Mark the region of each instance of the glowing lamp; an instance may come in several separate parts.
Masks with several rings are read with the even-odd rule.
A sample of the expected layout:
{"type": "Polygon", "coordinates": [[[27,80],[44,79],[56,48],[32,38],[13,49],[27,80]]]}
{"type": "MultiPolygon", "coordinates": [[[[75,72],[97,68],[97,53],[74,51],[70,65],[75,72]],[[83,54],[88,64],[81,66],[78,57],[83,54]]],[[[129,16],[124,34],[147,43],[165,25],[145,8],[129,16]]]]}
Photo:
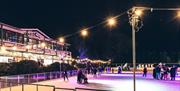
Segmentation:
{"type": "Polygon", "coordinates": [[[116,26],[117,22],[116,18],[112,17],[111,17],[107,19],[107,25],[111,27],[116,26]]]}
{"type": "Polygon", "coordinates": [[[86,35],[87,37],[88,33],[87,29],[83,29],[82,31],[81,29],[81,35],[85,37],[86,35]]]}

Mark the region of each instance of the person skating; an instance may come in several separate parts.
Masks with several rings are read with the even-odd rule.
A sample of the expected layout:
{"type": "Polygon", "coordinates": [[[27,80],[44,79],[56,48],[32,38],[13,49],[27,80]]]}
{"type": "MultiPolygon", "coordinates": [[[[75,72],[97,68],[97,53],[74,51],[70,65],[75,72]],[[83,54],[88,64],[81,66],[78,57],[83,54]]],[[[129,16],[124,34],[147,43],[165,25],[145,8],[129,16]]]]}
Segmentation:
{"type": "Polygon", "coordinates": [[[69,79],[68,78],[68,74],[66,69],[65,68],[63,74],[64,82],[67,78],[67,82],[69,79]]]}
{"type": "Polygon", "coordinates": [[[147,75],[147,69],[148,68],[144,67],[143,72],[143,77],[146,77],[147,75]]]}

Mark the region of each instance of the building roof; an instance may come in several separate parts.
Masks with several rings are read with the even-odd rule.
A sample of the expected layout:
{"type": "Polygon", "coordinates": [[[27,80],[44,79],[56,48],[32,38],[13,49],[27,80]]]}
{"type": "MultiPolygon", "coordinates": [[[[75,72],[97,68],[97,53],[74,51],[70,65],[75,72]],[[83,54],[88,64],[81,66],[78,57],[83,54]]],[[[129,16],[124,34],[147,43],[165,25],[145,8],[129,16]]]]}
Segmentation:
{"type": "Polygon", "coordinates": [[[21,28],[21,30],[28,31],[36,31],[43,35],[45,37],[49,39],[51,38],[48,36],[40,30],[37,28],[21,28]]]}
{"type": "MultiPolygon", "coordinates": [[[[3,28],[7,28],[12,31],[21,33],[25,33],[27,31],[35,31],[39,33],[41,35],[45,37],[45,40],[50,41],[55,43],[56,41],[57,43],[57,41],[51,38],[41,31],[40,29],[36,28],[18,28],[4,23],[0,22],[0,25],[4,25],[3,26],[3,28]],[[7,27],[4,27],[5,26],[7,27]]],[[[66,43],[63,44],[58,42],[59,43],[57,44],[68,46],[70,46],[70,44],[66,43]]],[[[0,27],[1,27],[2,26],[0,26],[0,27]]]]}

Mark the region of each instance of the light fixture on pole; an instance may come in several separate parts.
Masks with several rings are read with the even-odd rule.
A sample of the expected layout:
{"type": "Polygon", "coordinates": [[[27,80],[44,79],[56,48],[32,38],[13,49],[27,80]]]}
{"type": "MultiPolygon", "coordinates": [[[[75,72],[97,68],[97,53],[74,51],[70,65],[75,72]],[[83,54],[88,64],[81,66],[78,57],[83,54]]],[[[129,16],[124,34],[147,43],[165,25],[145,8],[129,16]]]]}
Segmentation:
{"type": "Polygon", "coordinates": [[[136,16],[141,16],[143,14],[143,10],[141,9],[136,9],[134,12],[136,16]]]}
{"type": "Polygon", "coordinates": [[[177,12],[177,17],[180,18],[180,11],[177,12]]]}

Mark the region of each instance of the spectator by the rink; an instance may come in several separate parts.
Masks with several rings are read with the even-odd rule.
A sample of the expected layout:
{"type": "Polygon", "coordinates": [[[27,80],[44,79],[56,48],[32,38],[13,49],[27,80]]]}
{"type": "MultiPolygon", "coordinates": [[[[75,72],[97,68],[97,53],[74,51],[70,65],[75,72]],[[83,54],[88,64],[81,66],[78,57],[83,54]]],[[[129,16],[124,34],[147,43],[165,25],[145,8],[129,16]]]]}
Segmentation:
{"type": "Polygon", "coordinates": [[[122,69],[120,65],[118,68],[118,74],[122,73],[122,69]]]}

